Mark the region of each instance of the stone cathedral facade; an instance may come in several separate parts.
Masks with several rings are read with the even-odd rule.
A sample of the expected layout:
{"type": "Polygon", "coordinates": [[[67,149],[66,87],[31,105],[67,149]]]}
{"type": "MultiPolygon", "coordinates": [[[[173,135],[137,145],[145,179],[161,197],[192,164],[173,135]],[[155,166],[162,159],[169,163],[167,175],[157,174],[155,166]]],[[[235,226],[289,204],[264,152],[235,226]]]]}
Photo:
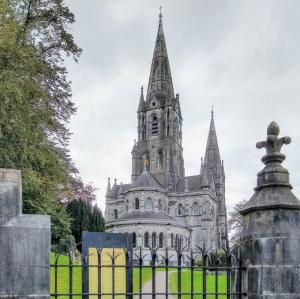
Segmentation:
{"type": "Polygon", "coordinates": [[[223,163],[220,157],[214,121],[214,116],[212,111],[210,126],[204,159],[199,160],[199,173],[192,176],[185,176],[182,141],[182,125],[183,121],[180,107],[179,94],[175,95],[172,81],[171,72],[163,29],[162,17],[160,13],[158,31],[154,51],[146,97],[142,88],[137,111],[138,124],[137,129],[138,137],[133,146],[132,153],[132,167],[131,182],[127,184],[117,184],[116,179],[112,187],[109,179],[107,188],[105,218],[106,220],[106,232],[116,232],[133,233],[133,239],[134,247],[138,248],[142,247],[145,251],[149,247],[156,247],[163,251],[165,247],[189,250],[197,246],[214,249],[218,249],[227,245],[225,194],[225,176],[223,163]]]}

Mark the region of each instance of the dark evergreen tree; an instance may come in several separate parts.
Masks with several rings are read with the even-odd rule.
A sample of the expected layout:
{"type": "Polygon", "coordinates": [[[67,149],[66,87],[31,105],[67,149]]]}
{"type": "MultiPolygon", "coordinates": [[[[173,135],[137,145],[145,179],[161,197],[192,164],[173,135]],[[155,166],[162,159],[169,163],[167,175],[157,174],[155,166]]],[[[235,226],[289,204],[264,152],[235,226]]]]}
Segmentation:
{"type": "Polygon", "coordinates": [[[101,210],[95,205],[94,207],[91,203],[86,201],[82,199],[75,199],[70,201],[67,206],[67,210],[72,218],[72,226],[71,224],[72,233],[75,238],[76,243],[79,243],[81,240],[81,236],[83,231],[87,231],[100,232],[104,231],[104,219],[101,210]]]}

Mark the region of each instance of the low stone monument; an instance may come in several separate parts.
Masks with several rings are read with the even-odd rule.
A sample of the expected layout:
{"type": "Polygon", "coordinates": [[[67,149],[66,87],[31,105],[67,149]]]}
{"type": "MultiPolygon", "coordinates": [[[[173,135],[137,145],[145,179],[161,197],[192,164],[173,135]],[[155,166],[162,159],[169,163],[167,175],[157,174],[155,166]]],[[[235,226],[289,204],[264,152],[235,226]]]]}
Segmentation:
{"type": "Polygon", "coordinates": [[[282,146],[291,142],[290,137],[285,137],[279,138],[279,127],[274,121],[267,127],[267,140],[256,144],[257,148],[266,148],[266,155],[262,157],[262,161],[265,165],[264,169],[257,174],[257,186],[255,189],[255,193],[240,212],[243,216],[244,226],[244,230],[242,235],[241,250],[243,260],[248,269],[248,274],[244,284],[244,289],[248,289],[248,298],[257,299],[267,298],[272,299],[278,298],[282,299],[287,298],[291,299],[300,298],[300,202],[291,191],[292,187],[289,182],[289,172],[280,164],[285,160],[285,155],[281,153],[282,146]]]}
{"type": "Polygon", "coordinates": [[[50,237],[50,217],[38,215],[22,215],[22,195],[21,172],[17,170],[5,169],[0,169],[0,298],[20,298],[24,299],[35,298],[49,298],[49,288],[50,282],[49,271],[50,237]]]}

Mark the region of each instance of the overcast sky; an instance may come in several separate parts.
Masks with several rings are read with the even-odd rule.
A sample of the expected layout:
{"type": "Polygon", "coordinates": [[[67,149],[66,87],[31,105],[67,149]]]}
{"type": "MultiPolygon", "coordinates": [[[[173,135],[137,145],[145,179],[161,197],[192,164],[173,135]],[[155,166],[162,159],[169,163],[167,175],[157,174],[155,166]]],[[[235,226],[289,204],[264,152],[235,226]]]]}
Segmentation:
{"type": "Polygon", "coordinates": [[[131,150],[136,136],[137,119],[136,115],[141,85],[147,86],[158,23],[159,6],[162,6],[163,23],[175,92],[179,92],[183,119],[183,143],[186,175],[199,174],[201,158],[204,154],[209,126],[211,105],[215,112],[215,121],[221,156],[225,164],[227,205],[229,209],[238,201],[251,198],[256,182],[256,173],[264,167],[260,160],[265,151],[255,149],[256,142],[265,139],[267,125],[274,119],[280,126],[282,135],[292,137],[292,143],[282,148],[287,157],[284,165],[289,170],[295,194],[300,198],[300,34],[300,1],[252,1],[224,1],[124,0],[67,0],[67,4],[76,15],[76,23],[72,29],[75,39],[84,51],[78,64],[68,60],[69,78],[72,82],[73,100],[79,109],[69,125],[73,134],[71,142],[71,153],[85,181],[94,183],[97,188],[98,204],[104,210],[107,177],[116,178],[124,183],[130,182],[131,168],[131,150]]]}

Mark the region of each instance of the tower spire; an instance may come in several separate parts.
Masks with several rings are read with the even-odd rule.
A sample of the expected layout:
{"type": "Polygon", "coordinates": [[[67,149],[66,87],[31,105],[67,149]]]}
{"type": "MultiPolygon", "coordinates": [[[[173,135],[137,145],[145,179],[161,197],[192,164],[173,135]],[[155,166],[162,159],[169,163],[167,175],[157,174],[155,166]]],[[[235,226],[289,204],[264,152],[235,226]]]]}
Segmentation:
{"type": "Polygon", "coordinates": [[[215,166],[219,167],[221,166],[221,162],[218,144],[217,138],[214,121],[214,112],[212,108],[211,113],[211,119],[209,131],[206,148],[204,163],[207,167],[211,169],[217,167],[215,166]]]}
{"type": "Polygon", "coordinates": [[[110,196],[109,195],[111,191],[111,189],[110,178],[108,178],[107,190],[106,191],[106,196],[110,196]]]}
{"type": "Polygon", "coordinates": [[[147,93],[146,101],[153,95],[162,95],[170,97],[173,99],[175,97],[174,94],[172,79],[167,50],[163,28],[162,19],[161,7],[160,6],[159,21],[158,30],[155,45],[150,74],[147,93]]]}
{"type": "Polygon", "coordinates": [[[144,97],[143,90],[143,86],[141,86],[141,92],[139,104],[137,113],[138,111],[138,113],[141,112],[145,112],[145,106],[144,97]]]}

